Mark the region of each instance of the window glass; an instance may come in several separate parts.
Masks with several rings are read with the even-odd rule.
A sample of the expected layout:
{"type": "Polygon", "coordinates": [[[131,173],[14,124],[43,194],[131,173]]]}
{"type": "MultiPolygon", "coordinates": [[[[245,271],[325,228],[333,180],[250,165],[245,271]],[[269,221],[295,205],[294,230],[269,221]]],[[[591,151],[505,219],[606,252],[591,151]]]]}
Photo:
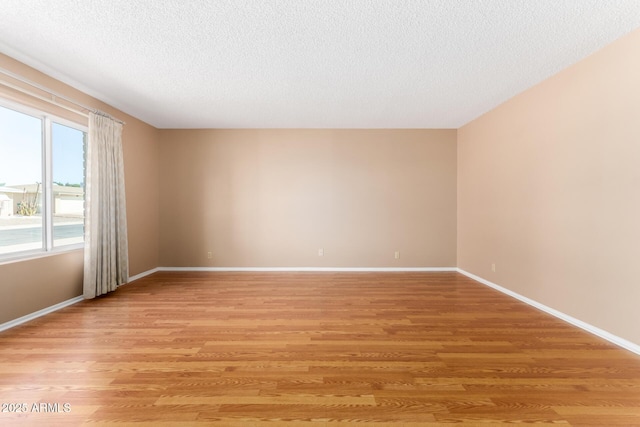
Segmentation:
{"type": "Polygon", "coordinates": [[[82,128],[39,111],[9,104],[0,106],[0,258],[18,257],[40,251],[48,251],[59,247],[82,244],[84,239],[84,177],[86,133],[82,128]]]}
{"type": "Polygon", "coordinates": [[[52,127],[52,189],[53,207],[52,211],[53,221],[53,245],[58,246],[78,243],[82,243],[84,239],[84,163],[85,133],[77,129],[53,122],[52,127]]]}
{"type": "Polygon", "coordinates": [[[42,119],[9,109],[0,106],[0,254],[43,248],[42,184],[43,168],[42,119]]]}

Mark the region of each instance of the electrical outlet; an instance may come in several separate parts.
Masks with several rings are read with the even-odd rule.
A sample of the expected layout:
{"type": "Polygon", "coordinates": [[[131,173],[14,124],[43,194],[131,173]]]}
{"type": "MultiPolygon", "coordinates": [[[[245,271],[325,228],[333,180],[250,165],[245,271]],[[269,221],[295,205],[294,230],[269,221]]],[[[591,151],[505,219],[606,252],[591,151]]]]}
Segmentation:
{"type": "Polygon", "coordinates": [[[318,256],[323,256],[324,254],[324,250],[323,248],[319,248],[318,251],[318,256]]]}
{"type": "Polygon", "coordinates": [[[400,251],[395,251],[394,257],[396,258],[394,259],[399,259],[400,257],[400,251]]]}
{"type": "Polygon", "coordinates": [[[208,259],[212,259],[212,252],[210,251],[208,252],[207,253],[207,257],[208,259]]]}
{"type": "Polygon", "coordinates": [[[497,264],[493,263],[492,262],[491,267],[492,272],[496,272],[496,265],[497,264]]]}

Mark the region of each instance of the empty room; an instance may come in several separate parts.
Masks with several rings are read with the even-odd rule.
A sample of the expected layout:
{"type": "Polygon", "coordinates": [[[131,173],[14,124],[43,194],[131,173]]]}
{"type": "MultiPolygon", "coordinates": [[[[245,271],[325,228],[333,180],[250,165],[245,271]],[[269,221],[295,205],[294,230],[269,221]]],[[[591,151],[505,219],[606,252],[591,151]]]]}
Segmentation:
{"type": "Polygon", "coordinates": [[[633,0],[504,0],[466,1],[424,0],[323,1],[3,0],[0,22],[0,425],[365,426],[512,425],[640,425],[640,2],[633,0]]]}

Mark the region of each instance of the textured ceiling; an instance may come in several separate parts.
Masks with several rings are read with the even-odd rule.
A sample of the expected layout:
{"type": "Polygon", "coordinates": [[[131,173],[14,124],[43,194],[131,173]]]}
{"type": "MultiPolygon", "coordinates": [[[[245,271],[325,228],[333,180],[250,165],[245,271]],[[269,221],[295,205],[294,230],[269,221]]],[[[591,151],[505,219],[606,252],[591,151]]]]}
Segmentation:
{"type": "Polygon", "coordinates": [[[220,0],[3,0],[0,9],[0,51],[61,80],[159,128],[456,128],[640,26],[640,0],[625,0],[220,0]]]}

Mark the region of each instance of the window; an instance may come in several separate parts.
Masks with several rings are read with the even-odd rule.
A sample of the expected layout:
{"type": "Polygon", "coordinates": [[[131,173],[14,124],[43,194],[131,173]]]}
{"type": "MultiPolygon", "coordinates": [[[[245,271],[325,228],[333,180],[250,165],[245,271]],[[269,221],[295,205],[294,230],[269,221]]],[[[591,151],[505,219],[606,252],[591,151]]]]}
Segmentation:
{"type": "Polygon", "coordinates": [[[84,165],[87,128],[49,114],[17,105],[1,102],[0,107],[0,259],[21,257],[63,248],[74,248],[82,245],[84,238],[84,165]]]}

